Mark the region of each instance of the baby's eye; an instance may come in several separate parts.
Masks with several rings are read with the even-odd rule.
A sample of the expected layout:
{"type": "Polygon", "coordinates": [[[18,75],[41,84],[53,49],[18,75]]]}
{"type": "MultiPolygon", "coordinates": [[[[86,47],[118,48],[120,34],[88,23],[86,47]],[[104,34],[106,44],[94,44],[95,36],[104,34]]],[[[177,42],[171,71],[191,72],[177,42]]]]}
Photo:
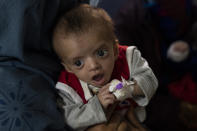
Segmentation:
{"type": "Polygon", "coordinates": [[[99,49],[96,53],[97,56],[101,57],[105,57],[108,53],[108,51],[103,49],[99,49]]]}
{"type": "Polygon", "coordinates": [[[74,60],[74,65],[77,67],[82,67],[83,65],[83,61],[81,60],[76,60],[75,62],[74,60]]]}

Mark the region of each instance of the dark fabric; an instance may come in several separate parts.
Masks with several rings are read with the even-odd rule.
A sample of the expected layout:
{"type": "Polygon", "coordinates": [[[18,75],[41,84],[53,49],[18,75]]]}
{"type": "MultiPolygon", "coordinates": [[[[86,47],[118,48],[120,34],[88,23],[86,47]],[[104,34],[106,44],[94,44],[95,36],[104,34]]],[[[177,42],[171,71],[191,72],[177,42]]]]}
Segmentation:
{"type": "Polygon", "coordinates": [[[64,123],[63,119],[61,115],[58,111],[56,105],[55,97],[53,87],[54,86],[47,81],[49,80],[44,79],[42,75],[27,70],[11,67],[4,66],[0,68],[0,72],[1,76],[0,81],[1,84],[0,89],[0,130],[3,131],[57,131],[64,130],[64,123]]]}
{"type": "Polygon", "coordinates": [[[160,32],[161,34],[163,39],[166,43],[164,44],[169,44],[174,41],[178,39],[182,39],[183,40],[188,32],[188,31],[190,27],[191,19],[191,0],[155,0],[155,4],[149,8],[151,12],[151,16],[153,23],[157,26],[159,34],[160,32]]]}
{"type": "Polygon", "coordinates": [[[150,14],[151,19],[155,26],[159,35],[161,36],[160,42],[161,48],[161,56],[163,63],[162,67],[163,67],[161,82],[160,81],[161,85],[167,85],[173,81],[176,81],[182,78],[185,74],[190,73],[195,81],[196,81],[197,72],[196,67],[197,61],[196,38],[196,34],[197,28],[195,27],[196,19],[196,6],[192,4],[192,0],[172,0],[174,1],[166,0],[155,0],[155,4],[151,6],[148,7],[150,14]],[[190,47],[190,53],[186,60],[177,63],[167,58],[167,52],[170,45],[177,40],[182,40],[187,41],[190,47]]]}
{"type": "Polygon", "coordinates": [[[58,78],[58,74],[61,67],[51,47],[51,31],[55,21],[55,18],[60,11],[64,11],[72,7],[78,1],[76,0],[6,0],[1,0],[0,3],[0,84],[0,131],[56,131],[71,130],[64,123],[63,115],[61,115],[56,106],[56,93],[54,87],[55,80],[58,78]]]}
{"type": "MultiPolygon", "coordinates": [[[[120,2],[113,4],[114,11],[112,12],[109,11],[114,21],[117,36],[120,42],[120,44],[125,45],[134,45],[138,47],[138,48],[141,52],[143,57],[148,61],[150,66],[153,70],[157,77],[159,75],[161,62],[160,60],[159,43],[158,37],[156,32],[150,22],[150,20],[145,6],[146,4],[144,0],[124,0],[120,2]]],[[[114,3],[112,0],[108,0],[108,2],[104,1],[100,4],[103,8],[107,10],[107,11],[111,9],[111,6],[109,6],[109,2],[114,3]]]]}
{"type": "Polygon", "coordinates": [[[105,9],[114,20],[115,15],[116,16],[120,9],[126,1],[129,1],[127,0],[100,0],[98,4],[98,6],[105,9]]]}
{"type": "Polygon", "coordinates": [[[181,100],[186,101],[193,104],[197,104],[197,84],[193,79],[191,74],[189,73],[188,73],[183,76],[182,77],[182,78],[173,82],[168,85],[169,91],[171,94],[181,100]]]}

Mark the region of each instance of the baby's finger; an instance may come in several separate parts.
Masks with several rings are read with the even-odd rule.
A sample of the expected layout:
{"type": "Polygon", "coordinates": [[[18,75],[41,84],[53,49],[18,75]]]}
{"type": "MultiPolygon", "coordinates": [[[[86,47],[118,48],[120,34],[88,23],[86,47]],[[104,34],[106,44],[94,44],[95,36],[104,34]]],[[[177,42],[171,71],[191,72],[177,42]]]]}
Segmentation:
{"type": "Polygon", "coordinates": [[[115,101],[116,99],[117,98],[113,95],[112,94],[108,95],[104,95],[103,97],[104,101],[106,99],[111,99],[115,101]]]}
{"type": "Polygon", "coordinates": [[[107,84],[100,89],[99,91],[101,92],[109,90],[110,83],[109,85],[109,83],[107,84]]]}

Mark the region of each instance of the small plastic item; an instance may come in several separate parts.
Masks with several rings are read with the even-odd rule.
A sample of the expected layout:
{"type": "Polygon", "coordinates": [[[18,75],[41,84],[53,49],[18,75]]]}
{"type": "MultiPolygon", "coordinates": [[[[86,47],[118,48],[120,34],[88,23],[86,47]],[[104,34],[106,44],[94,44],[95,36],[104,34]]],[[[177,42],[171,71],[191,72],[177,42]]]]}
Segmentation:
{"type": "Polygon", "coordinates": [[[123,88],[123,84],[120,82],[117,86],[116,84],[116,89],[120,89],[123,88]]]}
{"type": "Polygon", "coordinates": [[[122,82],[116,79],[112,80],[110,84],[109,91],[113,93],[116,97],[118,100],[122,101],[128,98],[132,98],[132,94],[134,87],[134,82],[132,81],[128,81],[130,82],[126,81],[122,76],[121,79],[122,77],[122,82]]]}

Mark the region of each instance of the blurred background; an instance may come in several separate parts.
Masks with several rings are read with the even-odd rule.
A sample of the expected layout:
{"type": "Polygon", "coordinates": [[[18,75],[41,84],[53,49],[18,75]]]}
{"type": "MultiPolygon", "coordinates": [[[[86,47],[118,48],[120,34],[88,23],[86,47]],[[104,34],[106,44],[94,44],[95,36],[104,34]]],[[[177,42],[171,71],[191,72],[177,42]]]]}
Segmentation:
{"type": "Polygon", "coordinates": [[[145,123],[150,130],[155,131],[169,131],[173,130],[184,131],[197,131],[197,57],[197,21],[196,23],[197,15],[197,0],[92,0],[92,3],[96,3],[100,7],[104,8],[111,16],[113,18],[116,29],[116,33],[121,45],[136,45],[141,52],[143,57],[148,61],[150,66],[156,75],[159,81],[159,88],[147,108],[147,119],[145,123]]]}

